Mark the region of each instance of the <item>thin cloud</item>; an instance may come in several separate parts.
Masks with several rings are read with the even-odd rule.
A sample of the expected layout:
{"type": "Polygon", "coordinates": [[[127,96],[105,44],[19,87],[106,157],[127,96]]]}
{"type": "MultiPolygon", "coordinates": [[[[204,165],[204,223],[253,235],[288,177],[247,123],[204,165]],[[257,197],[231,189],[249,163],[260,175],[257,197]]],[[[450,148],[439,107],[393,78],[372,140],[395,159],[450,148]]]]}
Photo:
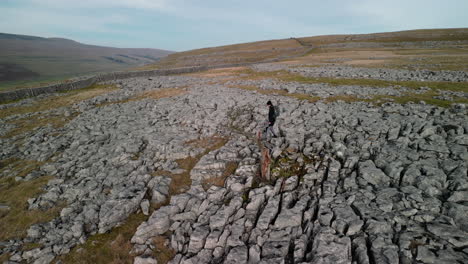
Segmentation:
{"type": "Polygon", "coordinates": [[[366,33],[422,28],[453,27],[468,27],[468,17],[465,13],[468,8],[468,0],[378,0],[355,0],[351,1],[337,0],[321,1],[299,0],[292,3],[276,0],[222,0],[61,0],[0,0],[0,32],[4,32],[45,36],[64,36],[80,41],[85,40],[90,43],[109,43],[115,46],[129,46],[150,47],[181,50],[260,40],[286,38],[293,36],[311,36],[316,35],[366,33]]]}
{"type": "Polygon", "coordinates": [[[51,32],[45,36],[57,36],[53,34],[54,30],[67,31],[79,31],[103,33],[111,33],[124,32],[117,29],[114,25],[130,23],[131,19],[127,16],[116,14],[103,15],[98,17],[92,17],[84,15],[79,15],[63,14],[51,11],[43,10],[39,10],[8,8],[0,8],[3,16],[0,20],[0,29],[9,29],[8,32],[17,32],[24,34],[39,35],[33,32],[51,32]],[[16,21],[15,23],[11,23],[11,21],[16,21]]]}
{"type": "Polygon", "coordinates": [[[79,8],[118,8],[120,7],[134,9],[143,9],[162,10],[169,7],[168,0],[78,0],[80,1],[72,0],[31,0],[27,1],[41,6],[46,6],[50,8],[64,8],[68,9],[79,8]]]}

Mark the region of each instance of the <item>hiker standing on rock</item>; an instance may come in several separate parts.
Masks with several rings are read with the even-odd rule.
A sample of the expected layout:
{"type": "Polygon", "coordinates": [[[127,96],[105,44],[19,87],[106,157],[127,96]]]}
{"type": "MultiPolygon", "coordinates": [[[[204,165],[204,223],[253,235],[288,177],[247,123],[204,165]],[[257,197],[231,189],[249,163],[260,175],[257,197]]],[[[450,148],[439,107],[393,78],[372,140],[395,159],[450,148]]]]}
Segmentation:
{"type": "Polygon", "coordinates": [[[269,138],[268,132],[270,132],[275,138],[276,136],[274,132],[273,127],[273,126],[276,120],[276,115],[274,106],[273,106],[271,101],[268,101],[267,104],[268,108],[269,106],[268,121],[268,125],[266,129],[265,130],[267,138],[269,138]]]}

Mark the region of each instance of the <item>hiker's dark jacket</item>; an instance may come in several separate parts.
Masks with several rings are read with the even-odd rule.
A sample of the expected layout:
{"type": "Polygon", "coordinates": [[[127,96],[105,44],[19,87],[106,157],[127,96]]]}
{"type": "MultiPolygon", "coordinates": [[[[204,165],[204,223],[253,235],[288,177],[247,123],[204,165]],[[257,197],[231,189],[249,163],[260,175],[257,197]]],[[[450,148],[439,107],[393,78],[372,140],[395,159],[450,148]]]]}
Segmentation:
{"type": "Polygon", "coordinates": [[[275,110],[273,106],[270,106],[269,109],[268,119],[270,123],[271,126],[275,123],[276,119],[276,117],[275,110]]]}

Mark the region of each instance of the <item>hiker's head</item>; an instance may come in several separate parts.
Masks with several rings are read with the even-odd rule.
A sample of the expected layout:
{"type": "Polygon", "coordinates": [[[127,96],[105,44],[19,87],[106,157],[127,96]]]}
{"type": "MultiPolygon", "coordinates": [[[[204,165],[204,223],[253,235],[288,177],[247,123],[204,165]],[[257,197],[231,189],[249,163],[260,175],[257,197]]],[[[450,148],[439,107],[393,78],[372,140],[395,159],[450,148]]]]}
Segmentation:
{"type": "Polygon", "coordinates": [[[267,106],[270,106],[268,107],[272,106],[272,102],[270,101],[268,101],[267,104],[267,106]]]}

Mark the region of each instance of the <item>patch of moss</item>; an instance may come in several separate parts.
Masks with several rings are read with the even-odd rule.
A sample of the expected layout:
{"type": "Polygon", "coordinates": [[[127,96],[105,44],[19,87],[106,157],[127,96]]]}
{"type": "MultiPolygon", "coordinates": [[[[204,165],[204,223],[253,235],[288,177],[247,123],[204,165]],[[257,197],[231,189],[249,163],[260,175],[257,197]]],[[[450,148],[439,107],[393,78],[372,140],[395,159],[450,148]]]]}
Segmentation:
{"type": "Polygon", "coordinates": [[[242,199],[244,203],[247,203],[249,200],[249,191],[245,191],[242,196],[242,199]]]}
{"type": "Polygon", "coordinates": [[[271,166],[271,172],[272,180],[274,181],[280,178],[288,178],[294,176],[298,176],[300,180],[306,173],[305,165],[309,162],[313,162],[309,160],[310,159],[305,160],[303,155],[300,156],[304,159],[304,162],[298,162],[297,160],[293,160],[287,156],[283,156],[276,159],[272,161],[271,166]]]}
{"type": "Polygon", "coordinates": [[[40,248],[44,245],[37,243],[26,243],[22,245],[22,251],[28,251],[36,248],[40,248]]]}

